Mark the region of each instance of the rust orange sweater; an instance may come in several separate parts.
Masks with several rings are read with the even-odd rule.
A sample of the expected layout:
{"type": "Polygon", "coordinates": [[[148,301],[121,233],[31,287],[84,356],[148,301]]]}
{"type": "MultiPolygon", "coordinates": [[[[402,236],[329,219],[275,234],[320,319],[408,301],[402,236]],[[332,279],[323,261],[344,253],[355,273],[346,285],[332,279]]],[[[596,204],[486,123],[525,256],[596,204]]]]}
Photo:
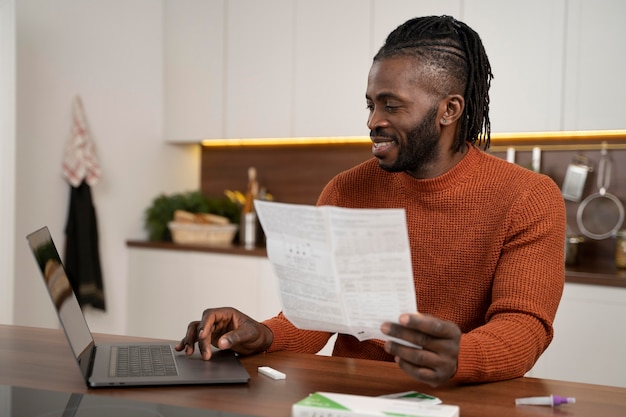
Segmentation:
{"type": "MultiPolygon", "coordinates": [[[[331,205],[362,208],[402,208],[406,211],[418,310],[456,323],[462,330],[458,367],[454,380],[469,383],[502,380],[521,376],[530,369],[552,340],[553,332],[552,325],[564,286],[564,248],[566,224],[565,207],[559,188],[550,178],[502,160],[471,146],[460,163],[447,173],[434,179],[418,180],[404,173],[388,173],[380,168],[376,159],[372,159],[338,175],[326,186],[319,198],[318,205],[331,205]]],[[[264,322],[274,332],[274,341],[269,350],[289,350],[314,353],[320,350],[330,337],[329,333],[301,330],[294,327],[282,314],[264,322]]],[[[359,341],[351,336],[339,334],[332,355],[381,360],[393,360],[384,350],[380,340],[359,341]]]]}

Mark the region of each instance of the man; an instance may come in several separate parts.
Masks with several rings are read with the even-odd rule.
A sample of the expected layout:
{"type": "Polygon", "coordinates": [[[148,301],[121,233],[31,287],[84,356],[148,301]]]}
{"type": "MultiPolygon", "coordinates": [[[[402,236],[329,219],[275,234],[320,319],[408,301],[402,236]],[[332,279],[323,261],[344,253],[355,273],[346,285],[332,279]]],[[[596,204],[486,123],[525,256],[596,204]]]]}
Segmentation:
{"type": "MultiPolygon", "coordinates": [[[[371,340],[360,342],[352,336],[338,334],[333,355],[393,361],[416,380],[435,386],[450,381],[470,383],[500,380],[523,376],[533,365],[553,338],[552,324],[562,293],[564,278],[565,207],[558,186],[547,177],[482,152],[475,143],[489,145],[488,89],[493,74],[479,36],[462,22],[446,16],[412,19],[393,31],[375,57],[368,78],[366,97],[374,158],[334,177],[321,193],[317,204],[369,208],[403,207],[406,212],[419,314],[402,314],[397,323],[381,323],[382,332],[424,347],[417,349],[389,341],[371,340]]],[[[331,334],[297,329],[281,314],[260,324],[235,309],[206,309],[201,321],[192,322],[177,349],[192,353],[197,342],[204,359],[210,359],[210,344],[246,355],[265,351],[288,350],[315,353],[324,346],[331,334]]]]}

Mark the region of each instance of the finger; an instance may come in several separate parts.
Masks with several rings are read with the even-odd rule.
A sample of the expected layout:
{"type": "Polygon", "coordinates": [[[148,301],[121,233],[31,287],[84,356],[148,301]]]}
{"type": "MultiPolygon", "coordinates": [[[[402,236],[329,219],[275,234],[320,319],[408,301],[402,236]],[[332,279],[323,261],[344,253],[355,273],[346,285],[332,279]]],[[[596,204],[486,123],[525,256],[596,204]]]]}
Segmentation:
{"type": "Polygon", "coordinates": [[[402,315],[398,323],[385,323],[380,327],[383,333],[396,338],[401,339],[428,350],[440,350],[444,347],[448,346],[450,341],[459,342],[461,335],[461,330],[453,323],[440,320],[428,315],[416,314],[410,315],[402,315]]]}
{"type": "Polygon", "coordinates": [[[188,344],[185,339],[183,339],[174,347],[176,351],[180,351],[185,350],[185,354],[188,356],[192,355],[195,349],[193,344],[188,344]]]}
{"type": "Polygon", "coordinates": [[[186,342],[184,337],[179,343],[174,346],[174,349],[177,351],[182,351],[186,346],[186,342]]]}
{"type": "Polygon", "coordinates": [[[183,337],[179,343],[174,346],[174,349],[177,351],[182,351],[185,346],[185,340],[183,337]]]}
{"type": "Polygon", "coordinates": [[[427,346],[431,344],[431,336],[416,329],[406,327],[398,323],[384,323],[380,330],[384,333],[394,338],[404,340],[414,345],[422,347],[427,346]]]}
{"type": "Polygon", "coordinates": [[[438,368],[421,367],[398,358],[397,357],[396,361],[401,369],[411,377],[416,380],[434,387],[446,382],[448,377],[442,375],[438,368]]]}
{"type": "Polygon", "coordinates": [[[196,341],[196,337],[198,321],[194,321],[189,323],[185,337],[175,346],[176,351],[181,351],[186,348],[186,353],[189,355],[193,353],[193,347],[196,341]]]}
{"type": "Polygon", "coordinates": [[[192,335],[193,334],[195,333],[195,330],[191,330],[192,326],[194,326],[194,322],[190,322],[187,328],[187,330],[185,336],[181,340],[175,347],[175,350],[180,351],[181,351],[190,343],[189,341],[190,331],[192,335]]]}
{"type": "Polygon", "coordinates": [[[257,338],[258,332],[254,331],[254,327],[250,325],[243,325],[223,335],[219,338],[217,346],[221,349],[232,349],[240,353],[246,354],[251,351],[248,345],[254,342],[257,338]]]}
{"type": "Polygon", "coordinates": [[[211,344],[213,340],[215,328],[214,324],[215,322],[215,314],[204,314],[202,321],[198,324],[196,338],[201,355],[204,360],[210,360],[212,353],[211,348],[211,344]]]}
{"type": "Polygon", "coordinates": [[[440,351],[432,351],[424,349],[417,349],[389,341],[385,345],[385,350],[396,358],[395,360],[403,370],[416,379],[434,386],[438,385],[447,381],[455,374],[458,368],[458,355],[446,353],[449,352],[458,352],[455,342],[449,340],[447,345],[444,345],[440,351]]]}
{"type": "Polygon", "coordinates": [[[218,347],[224,349],[229,348],[241,354],[251,354],[267,349],[271,343],[271,338],[268,338],[268,335],[264,335],[265,326],[251,319],[248,319],[240,324],[237,328],[227,333],[219,340],[218,347]]]}
{"type": "Polygon", "coordinates": [[[385,350],[390,354],[394,355],[396,363],[409,375],[415,379],[433,386],[439,385],[445,382],[456,373],[457,366],[456,358],[422,349],[417,349],[393,342],[389,341],[385,343],[385,350]]]}
{"type": "Polygon", "coordinates": [[[447,339],[460,337],[460,331],[457,325],[449,321],[442,320],[430,315],[417,313],[415,314],[402,314],[399,319],[399,323],[404,326],[414,329],[429,335],[434,338],[447,339]]]}
{"type": "Polygon", "coordinates": [[[384,347],[387,352],[397,358],[397,360],[402,361],[420,368],[438,369],[445,366],[449,356],[447,355],[440,355],[439,353],[423,349],[415,348],[391,341],[387,341],[384,347]]]}

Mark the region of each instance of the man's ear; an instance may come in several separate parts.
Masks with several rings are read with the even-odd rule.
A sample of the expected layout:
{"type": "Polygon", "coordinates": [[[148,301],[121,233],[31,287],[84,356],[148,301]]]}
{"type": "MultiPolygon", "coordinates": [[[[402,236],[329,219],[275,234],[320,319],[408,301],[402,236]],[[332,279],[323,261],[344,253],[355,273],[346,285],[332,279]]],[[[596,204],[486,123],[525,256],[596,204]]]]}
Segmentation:
{"type": "Polygon", "coordinates": [[[460,95],[456,94],[452,94],[443,98],[440,103],[440,123],[446,125],[451,124],[457,121],[461,116],[463,112],[465,103],[464,102],[464,98],[460,95]]]}

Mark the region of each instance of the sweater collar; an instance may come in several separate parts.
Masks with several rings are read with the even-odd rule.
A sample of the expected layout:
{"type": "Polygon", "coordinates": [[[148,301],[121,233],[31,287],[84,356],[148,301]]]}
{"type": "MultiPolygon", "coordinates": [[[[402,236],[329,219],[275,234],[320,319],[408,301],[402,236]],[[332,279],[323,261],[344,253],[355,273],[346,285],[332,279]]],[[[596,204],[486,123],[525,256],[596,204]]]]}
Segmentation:
{"type": "Polygon", "coordinates": [[[466,181],[472,175],[479,163],[481,151],[473,145],[468,143],[467,151],[462,159],[453,167],[447,172],[437,177],[429,179],[418,179],[404,172],[394,174],[396,178],[404,188],[424,192],[433,192],[445,190],[453,187],[458,184],[466,181]]]}

